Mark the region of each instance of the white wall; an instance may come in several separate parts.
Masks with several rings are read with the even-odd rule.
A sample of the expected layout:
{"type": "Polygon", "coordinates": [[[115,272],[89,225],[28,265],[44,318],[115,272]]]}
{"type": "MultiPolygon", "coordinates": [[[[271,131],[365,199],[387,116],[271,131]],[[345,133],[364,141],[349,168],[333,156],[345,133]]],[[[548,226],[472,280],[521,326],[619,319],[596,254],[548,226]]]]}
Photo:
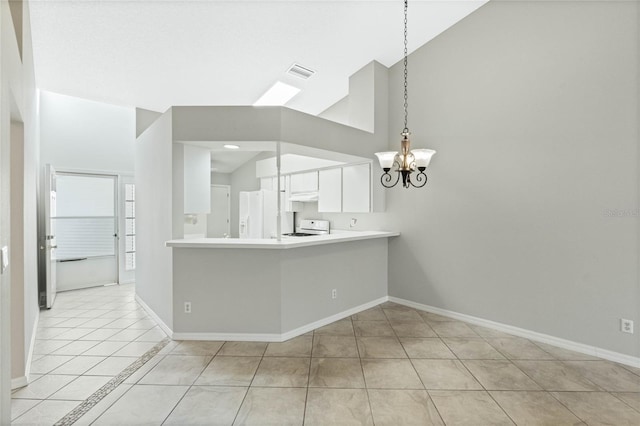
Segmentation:
{"type": "MultiPolygon", "coordinates": [[[[389,189],[387,206],[395,228],[403,234],[389,243],[389,295],[503,323],[637,357],[640,356],[640,334],[630,335],[619,332],[619,317],[639,321],[638,216],[609,217],[607,210],[632,210],[638,208],[639,73],[638,2],[529,2],[490,2],[410,56],[409,124],[415,146],[438,150],[428,170],[429,184],[420,190],[389,189]]],[[[389,148],[398,149],[397,134],[402,125],[402,65],[397,63],[391,71],[389,148]]]]}
{"type": "Polygon", "coordinates": [[[0,424],[10,424],[10,394],[11,382],[25,383],[28,373],[29,357],[35,322],[38,314],[37,293],[37,234],[36,211],[38,131],[38,108],[34,74],[30,22],[28,3],[21,4],[16,2],[12,6],[18,31],[14,31],[14,24],[8,2],[2,0],[0,7],[0,124],[0,246],[9,246],[10,267],[0,276],[0,424]],[[10,213],[22,216],[15,224],[17,229],[11,229],[10,213]],[[22,283],[15,281],[11,287],[11,276],[13,272],[22,277],[22,283]],[[10,304],[11,291],[22,302],[15,305],[10,304]],[[18,162],[10,162],[12,151],[18,162]],[[17,198],[19,205],[11,204],[17,198]],[[22,39],[18,41],[16,34],[21,35],[22,39]]]}
{"type": "Polygon", "coordinates": [[[349,96],[346,96],[319,114],[318,116],[329,120],[344,124],[349,124],[349,96]]]}
{"type": "Polygon", "coordinates": [[[171,329],[173,322],[172,300],[173,288],[172,249],[165,247],[164,242],[173,239],[173,170],[172,116],[169,110],[140,135],[135,143],[136,157],[136,242],[137,246],[136,263],[136,293],[159,317],[171,329]]]}
{"type": "MultiPolygon", "coordinates": [[[[41,165],[52,164],[57,171],[73,171],[107,173],[119,176],[118,189],[120,195],[124,194],[124,182],[132,182],[134,173],[136,121],[136,110],[131,107],[125,107],[98,102],[42,91],[40,95],[41,121],[40,125],[41,137],[41,165]]],[[[75,281],[85,275],[85,270],[96,265],[82,265],[82,262],[72,262],[60,269],[58,280],[66,282],[67,287],[76,285],[75,281]]],[[[120,266],[118,280],[122,283],[135,281],[135,271],[124,271],[120,266]]],[[[119,262],[122,267],[124,260],[124,238],[120,238],[119,262]]],[[[118,213],[123,214],[124,200],[119,200],[118,213]]],[[[146,117],[153,113],[142,109],[142,115],[146,117]]],[[[124,220],[121,216],[120,220],[121,234],[124,220]]],[[[103,271],[111,277],[111,270],[103,271]]],[[[97,263],[106,263],[103,259],[97,263]]]]}
{"type": "Polygon", "coordinates": [[[41,164],[51,163],[56,169],[73,169],[114,172],[133,174],[134,168],[134,145],[136,130],[136,117],[134,108],[113,105],[42,91],[40,103],[41,113],[41,164]]]}

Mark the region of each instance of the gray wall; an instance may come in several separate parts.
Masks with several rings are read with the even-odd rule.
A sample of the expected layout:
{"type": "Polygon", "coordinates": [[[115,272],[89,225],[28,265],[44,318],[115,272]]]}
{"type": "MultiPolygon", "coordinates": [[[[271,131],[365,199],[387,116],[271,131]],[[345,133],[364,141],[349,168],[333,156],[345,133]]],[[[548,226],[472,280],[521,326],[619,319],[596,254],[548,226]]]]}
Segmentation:
{"type": "Polygon", "coordinates": [[[136,271],[136,294],[171,328],[173,323],[172,298],[172,249],[165,247],[164,243],[173,238],[173,182],[172,161],[173,151],[171,109],[140,135],[135,143],[136,197],[136,240],[137,248],[136,271]]]}
{"type": "Polygon", "coordinates": [[[174,248],[174,331],[193,333],[261,333],[278,334],[287,332],[381,298],[387,295],[387,238],[380,238],[290,249],[174,248]],[[184,302],[192,302],[192,314],[184,314],[184,302]],[[308,273],[323,267],[319,265],[332,265],[319,273],[308,273]],[[337,289],[337,299],[331,299],[331,289],[337,289]]]}
{"type": "Polygon", "coordinates": [[[1,2],[0,8],[0,116],[0,246],[8,246],[10,262],[9,267],[0,277],[0,424],[8,424],[10,420],[10,391],[12,377],[23,383],[28,369],[28,357],[31,350],[31,341],[38,312],[37,295],[37,225],[36,216],[38,148],[38,111],[34,71],[29,9],[28,3],[13,4],[10,11],[8,2],[1,2]],[[17,229],[12,228],[11,215],[21,215],[17,229]],[[16,305],[10,303],[11,292],[15,297],[16,305]],[[22,279],[11,282],[13,273],[22,279]],[[18,162],[11,162],[12,153],[14,158],[21,158],[18,162]],[[18,199],[19,205],[12,204],[18,199]],[[14,31],[14,22],[18,28],[14,31]]]}
{"type": "Polygon", "coordinates": [[[230,182],[231,176],[229,173],[225,173],[211,172],[211,181],[212,185],[230,185],[230,182]]]}
{"type": "MultiPolygon", "coordinates": [[[[639,336],[619,332],[619,317],[639,321],[638,216],[609,217],[608,211],[638,209],[638,122],[639,76],[638,3],[632,2],[490,2],[411,55],[409,62],[409,127],[413,133],[413,147],[430,147],[438,151],[430,167],[428,187],[418,190],[388,190],[388,212],[401,237],[390,241],[389,274],[390,295],[547,334],[639,357],[639,336]]],[[[390,147],[395,149],[402,124],[402,69],[399,63],[392,68],[390,78],[390,147]]]]}

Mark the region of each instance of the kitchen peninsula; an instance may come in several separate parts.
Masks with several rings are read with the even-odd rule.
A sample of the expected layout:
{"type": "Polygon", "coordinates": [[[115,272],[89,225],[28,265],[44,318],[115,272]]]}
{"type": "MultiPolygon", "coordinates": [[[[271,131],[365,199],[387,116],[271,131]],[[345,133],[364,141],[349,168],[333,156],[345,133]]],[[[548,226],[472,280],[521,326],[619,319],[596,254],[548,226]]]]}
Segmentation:
{"type": "MultiPolygon", "coordinates": [[[[246,218],[240,215],[240,192],[279,191],[281,217],[297,212],[304,218],[326,215],[363,214],[386,211],[383,188],[371,182],[382,172],[372,160],[374,152],[388,149],[388,71],[383,65],[372,61],[349,79],[348,120],[332,121],[330,112],[316,116],[283,107],[223,106],[175,106],[162,113],[137,109],[136,150],[136,299],[173,339],[284,340],[386,300],[387,290],[388,240],[394,233],[334,232],[325,236],[278,241],[263,233],[263,239],[258,241],[236,238],[188,239],[184,236],[239,236],[246,218]],[[213,185],[229,187],[228,214],[216,232],[195,225],[210,224],[213,185]],[[295,206],[310,186],[317,200],[314,208],[295,206]],[[242,163],[229,169],[225,152],[234,147],[242,163]],[[291,168],[291,158],[308,161],[305,168],[291,168]]],[[[274,235],[291,232],[291,227],[281,225],[274,235]]]]}
{"type": "Polygon", "coordinates": [[[400,235],[392,232],[364,231],[337,231],[329,235],[291,238],[280,241],[273,239],[234,239],[214,238],[171,240],[165,244],[173,249],[173,339],[283,341],[380,303],[387,298],[387,252],[388,238],[400,235]],[[184,313],[184,303],[191,303],[191,313],[184,313]]]}

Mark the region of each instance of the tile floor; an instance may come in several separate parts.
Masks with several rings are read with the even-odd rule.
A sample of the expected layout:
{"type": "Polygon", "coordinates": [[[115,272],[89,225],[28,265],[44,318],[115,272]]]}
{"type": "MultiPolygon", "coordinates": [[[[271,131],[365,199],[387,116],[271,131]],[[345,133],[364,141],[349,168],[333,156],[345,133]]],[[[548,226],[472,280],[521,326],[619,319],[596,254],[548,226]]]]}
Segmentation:
{"type": "MultiPolygon", "coordinates": [[[[606,361],[390,303],[386,303],[283,343],[173,341],[80,419],[76,424],[115,425],[146,424],[188,425],[327,425],[331,424],[394,425],[548,425],[581,424],[640,425],[640,370],[606,361]]],[[[166,336],[134,301],[133,286],[113,286],[59,294],[54,309],[41,313],[32,370],[32,384],[13,393],[12,417],[15,424],[52,425],[166,336]]]]}

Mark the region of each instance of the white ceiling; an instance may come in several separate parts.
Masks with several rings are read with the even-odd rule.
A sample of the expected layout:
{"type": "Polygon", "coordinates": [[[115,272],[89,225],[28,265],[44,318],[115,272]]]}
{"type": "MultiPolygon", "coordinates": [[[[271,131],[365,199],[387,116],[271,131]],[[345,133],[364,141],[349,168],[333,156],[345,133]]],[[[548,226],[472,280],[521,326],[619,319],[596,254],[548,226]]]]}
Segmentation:
{"type": "MultiPolygon", "coordinates": [[[[40,0],[30,2],[37,87],[45,90],[110,103],[162,111],[173,105],[251,105],[278,79],[303,89],[287,106],[313,115],[319,113],[347,94],[349,76],[374,59],[389,67],[402,58],[403,38],[403,0],[282,1],[154,0],[40,0]],[[307,81],[285,76],[285,72],[294,61],[318,72],[307,81]]],[[[481,6],[486,0],[467,1],[455,0],[410,0],[409,5],[409,50],[413,51],[481,6]]]]}

